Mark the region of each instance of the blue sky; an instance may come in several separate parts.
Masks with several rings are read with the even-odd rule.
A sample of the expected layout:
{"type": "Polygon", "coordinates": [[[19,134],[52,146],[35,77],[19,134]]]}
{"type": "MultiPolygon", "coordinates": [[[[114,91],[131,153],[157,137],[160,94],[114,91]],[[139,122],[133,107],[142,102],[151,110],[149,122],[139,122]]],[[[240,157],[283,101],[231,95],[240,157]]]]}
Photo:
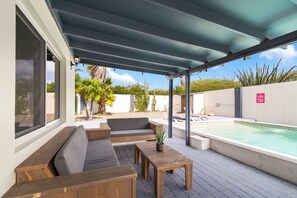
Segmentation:
{"type": "MultiPolygon", "coordinates": [[[[233,80],[235,77],[234,72],[241,71],[250,67],[255,71],[256,63],[262,68],[265,63],[271,66],[276,65],[280,58],[282,58],[280,69],[284,68],[286,71],[292,67],[292,66],[297,65],[297,43],[289,45],[285,48],[277,48],[260,53],[250,56],[248,60],[239,59],[225,64],[224,66],[218,66],[210,69],[206,72],[196,73],[191,76],[191,80],[206,79],[214,79],[212,78],[221,79],[228,79],[233,80]]],[[[134,72],[125,70],[116,69],[115,71],[112,69],[107,69],[107,76],[111,78],[114,85],[129,85],[137,83],[143,84],[145,78],[149,85],[149,89],[168,89],[168,81],[165,76],[151,74],[138,72],[134,72]]],[[[77,66],[84,72],[80,72],[81,78],[90,77],[86,70],[88,66],[80,64],[77,66]]],[[[174,86],[180,85],[179,79],[174,79],[174,86]]]]}

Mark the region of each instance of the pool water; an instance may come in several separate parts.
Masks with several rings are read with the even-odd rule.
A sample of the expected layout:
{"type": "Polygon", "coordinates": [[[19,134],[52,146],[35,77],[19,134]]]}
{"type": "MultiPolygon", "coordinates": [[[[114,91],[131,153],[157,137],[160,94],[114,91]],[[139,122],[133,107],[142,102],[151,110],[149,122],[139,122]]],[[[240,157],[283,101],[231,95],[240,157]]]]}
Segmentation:
{"type": "Polygon", "coordinates": [[[297,128],[277,127],[270,125],[251,123],[243,123],[229,122],[227,123],[212,123],[201,125],[193,126],[191,129],[194,131],[198,131],[214,135],[220,137],[228,139],[258,147],[281,153],[295,157],[297,157],[297,128]]]}

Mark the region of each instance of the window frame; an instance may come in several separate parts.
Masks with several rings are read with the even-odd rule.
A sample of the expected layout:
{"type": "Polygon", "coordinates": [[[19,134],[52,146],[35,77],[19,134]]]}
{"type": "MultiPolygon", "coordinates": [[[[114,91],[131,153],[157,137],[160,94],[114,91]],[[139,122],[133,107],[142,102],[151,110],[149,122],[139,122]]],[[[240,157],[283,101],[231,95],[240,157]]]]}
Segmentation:
{"type": "MultiPolygon", "coordinates": [[[[18,17],[23,23],[30,31],[34,37],[40,41],[41,49],[37,49],[42,53],[40,59],[40,63],[41,61],[43,65],[38,72],[38,74],[33,71],[34,78],[36,74],[37,76],[41,77],[41,84],[37,90],[37,91],[41,98],[40,104],[36,105],[35,103],[33,106],[35,110],[32,112],[38,111],[38,119],[40,119],[40,124],[36,125],[31,127],[17,132],[15,128],[15,139],[19,141],[19,138],[32,133],[39,131],[39,129],[51,127],[55,125],[61,121],[61,101],[62,103],[61,96],[61,91],[62,85],[61,87],[62,78],[61,80],[62,64],[61,57],[57,55],[56,50],[54,50],[42,35],[37,30],[34,26],[25,15],[17,5],[16,8],[16,22],[18,17]],[[57,108],[55,105],[55,111],[57,110],[57,116],[55,112],[55,118],[55,119],[47,123],[46,100],[47,87],[46,78],[46,72],[47,52],[48,49],[57,59],[59,61],[58,72],[55,71],[55,78],[58,89],[57,92],[59,97],[54,101],[58,103],[57,108]]],[[[17,53],[17,48],[14,52],[17,53]]],[[[16,98],[14,98],[15,102],[16,105],[16,98]]],[[[57,69],[55,65],[55,70],[57,69]]],[[[34,125],[34,120],[32,124],[34,125]]],[[[17,60],[17,57],[14,59],[17,60]]],[[[17,27],[17,22],[16,25],[17,27]]],[[[16,117],[16,112],[15,115],[16,117]]]]}
{"type": "MultiPolygon", "coordinates": [[[[47,122],[46,102],[46,96],[45,99],[45,124],[46,126],[50,126],[57,121],[60,121],[61,119],[61,59],[53,49],[47,42],[46,45],[46,55],[48,49],[56,58],[59,62],[58,70],[58,74],[56,71],[56,64],[55,67],[55,93],[58,93],[58,98],[56,98],[57,97],[55,94],[55,100],[58,104],[55,107],[55,113],[57,109],[57,115],[58,117],[53,120],[49,122],[47,122]],[[56,91],[57,87],[59,89],[56,91]],[[56,86],[57,85],[58,83],[58,86],[56,86]]],[[[47,83],[45,83],[45,95],[47,92],[47,83]]],[[[45,76],[46,74],[46,68],[45,69],[45,76]]],[[[46,60],[47,62],[47,57],[46,60]]],[[[56,113],[55,116],[56,118],[56,113]]],[[[46,67],[46,65],[44,66],[46,67]]]]}

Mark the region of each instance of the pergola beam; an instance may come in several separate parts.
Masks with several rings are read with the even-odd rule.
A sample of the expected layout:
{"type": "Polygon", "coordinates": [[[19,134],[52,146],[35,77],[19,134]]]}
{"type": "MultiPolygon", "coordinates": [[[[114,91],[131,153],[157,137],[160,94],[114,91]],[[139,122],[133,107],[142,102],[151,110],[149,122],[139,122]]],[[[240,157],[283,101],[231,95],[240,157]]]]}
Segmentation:
{"type": "Polygon", "coordinates": [[[112,57],[104,55],[87,53],[82,51],[74,50],[74,54],[75,54],[80,57],[83,58],[96,61],[96,60],[106,62],[113,63],[117,63],[120,65],[125,65],[130,66],[136,68],[143,69],[147,69],[152,70],[165,72],[172,73],[178,73],[177,69],[162,66],[145,63],[135,61],[116,57],[112,57]]]}
{"type": "Polygon", "coordinates": [[[149,44],[142,42],[142,43],[127,39],[113,36],[97,32],[84,29],[76,27],[69,25],[64,25],[63,30],[66,35],[70,35],[76,37],[87,40],[92,41],[104,43],[114,46],[117,46],[123,48],[144,51],[142,52],[146,52],[163,56],[167,56],[180,59],[194,61],[198,62],[203,63],[206,61],[205,57],[200,55],[192,55],[186,54],[168,49],[163,49],[151,44],[149,44]]]}
{"type": "MultiPolygon", "coordinates": [[[[260,44],[235,53],[231,53],[224,57],[210,62],[206,62],[206,63],[196,68],[191,69],[190,68],[189,73],[193,73],[202,71],[206,69],[210,68],[227,63],[228,62],[235,60],[261,52],[274,48],[290,43],[295,42],[297,39],[297,31],[295,31],[271,40],[266,39],[261,42],[260,44]]],[[[186,72],[182,72],[182,74],[186,74],[186,72]]]]}
{"type": "Polygon", "coordinates": [[[80,5],[75,3],[71,3],[64,0],[60,0],[54,2],[52,6],[54,10],[57,10],[62,13],[80,18],[94,22],[101,23],[113,26],[119,28],[138,33],[139,34],[152,36],[158,38],[165,39],[174,42],[178,42],[185,45],[189,45],[189,47],[199,47],[204,49],[218,52],[226,55],[229,51],[228,47],[202,39],[195,38],[191,38],[185,35],[174,32],[168,30],[136,21],[130,19],[115,15],[105,12],[80,5]]]}
{"type": "Polygon", "coordinates": [[[164,71],[154,70],[147,69],[135,67],[133,66],[125,65],[117,63],[111,62],[106,62],[98,60],[93,60],[85,58],[81,58],[81,63],[95,65],[102,66],[115,69],[120,69],[132,71],[147,73],[159,75],[163,75],[167,76],[174,75],[173,73],[164,71]]]}
{"type": "Polygon", "coordinates": [[[233,19],[231,19],[226,16],[222,16],[214,12],[212,12],[204,8],[202,8],[192,3],[182,0],[146,0],[146,1],[155,3],[161,6],[162,6],[190,15],[199,19],[203,19],[203,20],[211,22],[214,24],[219,25],[224,28],[226,28],[234,32],[247,36],[251,37],[259,41],[263,40],[266,36],[264,31],[258,28],[242,22],[243,21],[236,21],[233,19]]]}
{"type": "Polygon", "coordinates": [[[127,51],[115,49],[104,47],[97,45],[92,44],[88,44],[81,42],[72,41],[68,44],[71,48],[80,50],[88,52],[96,53],[104,55],[113,56],[121,58],[129,59],[141,62],[157,65],[162,65],[167,67],[178,68],[188,69],[190,67],[185,65],[187,64],[174,61],[166,60],[158,58],[152,58],[148,56],[146,56],[142,54],[132,53],[127,51]]]}

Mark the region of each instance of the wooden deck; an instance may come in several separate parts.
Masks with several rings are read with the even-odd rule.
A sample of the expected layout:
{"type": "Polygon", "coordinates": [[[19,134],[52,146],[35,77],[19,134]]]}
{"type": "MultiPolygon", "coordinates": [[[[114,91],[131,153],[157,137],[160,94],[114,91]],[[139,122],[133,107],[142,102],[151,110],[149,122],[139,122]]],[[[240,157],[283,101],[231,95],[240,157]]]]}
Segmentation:
{"type": "MultiPolygon", "coordinates": [[[[185,190],[184,174],[183,169],[176,170],[173,174],[167,173],[165,179],[165,197],[176,197],[180,198],[185,197],[240,197],[265,197],[269,198],[278,197],[297,197],[297,186],[293,184],[243,164],[239,162],[210,150],[208,151],[201,151],[185,146],[184,140],[176,137],[171,139],[167,138],[166,144],[192,159],[194,163],[193,166],[193,189],[188,191],[185,190]]],[[[118,145],[114,146],[116,153],[121,164],[125,164],[132,163],[138,174],[137,181],[137,197],[141,198],[146,197],[154,197],[153,170],[150,170],[149,180],[144,180],[141,174],[140,164],[137,165],[133,164],[134,150],[133,144],[128,145],[118,145]]]]}

